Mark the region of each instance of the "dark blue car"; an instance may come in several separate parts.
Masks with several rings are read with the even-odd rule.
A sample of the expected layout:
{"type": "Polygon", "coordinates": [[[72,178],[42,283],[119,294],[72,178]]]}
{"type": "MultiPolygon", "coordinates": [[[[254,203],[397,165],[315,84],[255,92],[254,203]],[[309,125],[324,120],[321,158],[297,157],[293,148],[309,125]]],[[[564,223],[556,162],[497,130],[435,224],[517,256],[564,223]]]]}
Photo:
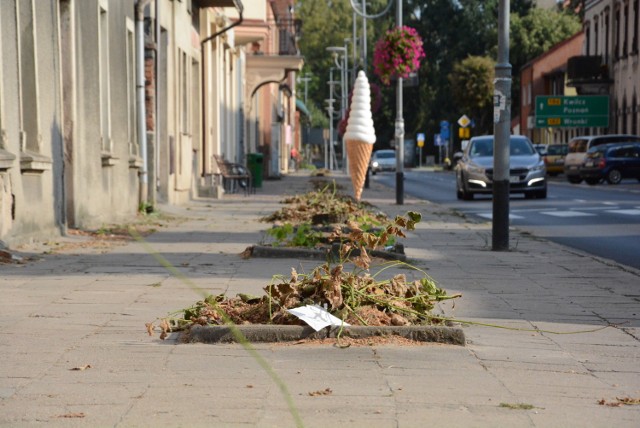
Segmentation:
{"type": "Polygon", "coordinates": [[[587,153],[584,161],[579,170],[581,176],[588,184],[593,185],[597,184],[604,180],[612,184],[618,184],[623,178],[635,178],[640,180],[640,143],[628,142],[630,143],[613,143],[592,147],[587,153]]]}

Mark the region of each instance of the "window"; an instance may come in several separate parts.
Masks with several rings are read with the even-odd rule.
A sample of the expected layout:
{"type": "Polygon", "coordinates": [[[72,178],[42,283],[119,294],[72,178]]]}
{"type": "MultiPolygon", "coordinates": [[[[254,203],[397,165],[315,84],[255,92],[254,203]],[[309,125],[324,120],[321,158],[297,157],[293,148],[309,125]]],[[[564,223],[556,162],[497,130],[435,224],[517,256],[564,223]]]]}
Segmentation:
{"type": "Polygon", "coordinates": [[[588,56],[590,55],[590,46],[591,38],[590,25],[587,23],[585,26],[585,55],[588,56]]]}
{"type": "Polygon", "coordinates": [[[604,45],[604,61],[607,65],[609,63],[609,59],[610,45],[609,47],[610,39],[610,18],[608,8],[607,9],[605,13],[604,26],[604,34],[605,38],[604,45]]]}
{"type": "Polygon", "coordinates": [[[190,122],[189,83],[189,75],[190,67],[188,67],[189,63],[187,55],[184,51],[180,51],[179,57],[180,59],[179,69],[180,95],[180,105],[181,113],[180,117],[181,121],[181,132],[184,134],[191,134],[190,122]]]}
{"type": "Polygon", "coordinates": [[[127,131],[129,146],[129,151],[130,155],[138,156],[138,151],[136,111],[136,63],[135,40],[135,29],[133,21],[127,17],[126,26],[126,57],[127,89],[127,131]]]}
{"type": "Polygon", "coordinates": [[[623,52],[622,55],[623,57],[627,57],[628,53],[628,49],[629,17],[629,6],[628,2],[624,4],[624,13],[623,20],[624,18],[623,29],[624,32],[623,37],[623,43],[622,48],[623,52]]]}
{"type": "Polygon", "coordinates": [[[620,46],[621,32],[620,11],[620,7],[618,6],[615,11],[614,18],[614,29],[615,33],[614,38],[615,36],[614,43],[614,60],[618,60],[621,56],[620,46]]]}
{"type": "Polygon", "coordinates": [[[640,17],[640,0],[636,0],[634,6],[634,15],[633,36],[631,50],[631,54],[637,54],[639,50],[639,44],[640,22],[639,23],[640,17]]]}
{"type": "Polygon", "coordinates": [[[109,71],[110,67],[109,60],[109,36],[108,15],[106,7],[106,2],[102,1],[99,10],[99,26],[98,30],[99,44],[99,84],[100,106],[101,151],[108,153],[112,151],[111,143],[110,124],[110,75],[109,71]]]}
{"type": "Polygon", "coordinates": [[[594,54],[597,55],[599,54],[599,22],[598,17],[595,17],[594,30],[594,54]]]}

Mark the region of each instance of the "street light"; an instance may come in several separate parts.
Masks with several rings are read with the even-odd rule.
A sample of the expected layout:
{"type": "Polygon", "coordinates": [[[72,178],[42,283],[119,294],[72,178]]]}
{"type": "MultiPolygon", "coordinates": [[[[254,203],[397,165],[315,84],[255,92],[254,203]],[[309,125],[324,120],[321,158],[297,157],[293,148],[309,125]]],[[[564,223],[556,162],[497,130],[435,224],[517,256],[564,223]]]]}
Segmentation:
{"type": "MultiPolygon", "coordinates": [[[[403,79],[398,76],[397,83],[396,96],[397,114],[395,124],[395,131],[397,154],[396,181],[396,202],[399,206],[404,204],[404,130],[403,107],[403,79]]],[[[396,24],[398,28],[401,28],[403,24],[402,15],[402,0],[397,0],[396,19],[396,24]]]]}
{"type": "MultiPolygon", "coordinates": [[[[340,117],[343,121],[346,115],[348,96],[347,78],[348,68],[348,51],[345,43],[345,46],[341,47],[334,46],[325,48],[330,52],[332,52],[335,64],[340,71],[340,83],[341,89],[340,96],[341,104],[340,117]],[[339,60],[339,56],[341,56],[340,61],[339,60]]],[[[345,155],[345,144],[343,138],[342,145],[342,166],[346,168],[345,155]]],[[[348,39],[344,39],[346,44],[348,39]]]]}
{"type": "Polygon", "coordinates": [[[333,74],[334,68],[330,68],[330,79],[328,82],[330,89],[330,98],[324,101],[328,103],[327,109],[329,117],[329,148],[328,152],[325,148],[325,168],[327,167],[327,163],[326,158],[327,154],[329,155],[328,166],[329,170],[334,170],[334,157],[333,130],[334,112],[334,108],[333,104],[335,100],[334,95],[334,86],[340,83],[333,80],[333,74]]]}
{"type": "MultiPolygon", "coordinates": [[[[396,201],[398,205],[402,205],[404,201],[404,129],[402,88],[403,82],[403,78],[397,78],[396,100],[397,114],[395,122],[395,138],[397,151],[396,178],[396,201]]],[[[367,4],[366,0],[362,0],[362,10],[359,10],[356,0],[350,0],[350,4],[354,12],[363,17],[363,49],[364,65],[366,68],[366,19],[374,19],[382,16],[388,12],[393,4],[393,0],[389,0],[384,10],[378,14],[372,15],[367,14],[366,9],[367,4]]],[[[395,0],[397,5],[396,12],[396,27],[402,27],[402,0],[395,0]]]]}
{"type": "Polygon", "coordinates": [[[511,65],[509,61],[509,23],[510,5],[508,0],[500,0],[498,16],[498,54],[495,68],[494,101],[494,136],[495,140],[494,159],[493,192],[492,237],[492,251],[509,251],[509,205],[510,183],[509,171],[510,167],[510,147],[511,97],[511,65]]]}

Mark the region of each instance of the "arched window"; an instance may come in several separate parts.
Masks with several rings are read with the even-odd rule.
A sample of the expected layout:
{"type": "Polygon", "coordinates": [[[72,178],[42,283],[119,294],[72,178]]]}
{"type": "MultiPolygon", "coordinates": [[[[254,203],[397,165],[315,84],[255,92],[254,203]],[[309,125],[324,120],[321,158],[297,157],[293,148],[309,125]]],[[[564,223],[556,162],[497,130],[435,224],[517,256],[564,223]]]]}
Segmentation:
{"type": "Polygon", "coordinates": [[[594,42],[594,55],[598,55],[599,53],[599,36],[600,38],[599,29],[599,18],[596,16],[594,19],[594,32],[593,36],[594,42]]]}
{"type": "Polygon", "coordinates": [[[634,5],[634,9],[633,22],[634,20],[633,29],[633,34],[631,52],[633,54],[638,54],[639,49],[640,27],[639,29],[640,21],[640,0],[636,0],[634,5]]]}
{"type": "Polygon", "coordinates": [[[584,27],[585,39],[585,55],[588,56],[590,55],[590,44],[591,40],[590,25],[589,23],[585,23],[584,27]]]}
{"type": "Polygon", "coordinates": [[[629,31],[629,23],[630,19],[629,10],[629,5],[628,1],[624,3],[623,14],[623,40],[622,51],[623,49],[622,56],[627,58],[629,45],[628,41],[629,31]]]}
{"type": "Polygon", "coordinates": [[[620,46],[622,27],[621,29],[620,11],[620,7],[621,6],[617,5],[614,14],[614,40],[613,57],[616,62],[621,56],[621,44],[620,46]]]}
{"type": "Polygon", "coordinates": [[[604,35],[605,39],[604,44],[604,62],[609,65],[610,45],[610,15],[608,6],[605,10],[604,25],[604,35]]]}

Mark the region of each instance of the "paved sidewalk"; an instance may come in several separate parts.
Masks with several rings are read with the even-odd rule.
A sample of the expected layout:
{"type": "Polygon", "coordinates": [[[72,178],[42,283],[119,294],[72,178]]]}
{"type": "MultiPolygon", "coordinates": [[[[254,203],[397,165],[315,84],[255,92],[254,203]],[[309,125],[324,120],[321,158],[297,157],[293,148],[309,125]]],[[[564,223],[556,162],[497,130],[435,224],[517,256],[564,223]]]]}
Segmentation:
{"type": "MultiPolygon", "coordinates": [[[[24,264],[0,265],[0,426],[181,427],[287,427],[299,425],[314,427],[638,427],[640,419],[640,405],[612,407],[597,402],[616,403],[616,398],[640,399],[640,272],[512,230],[510,252],[491,252],[491,224],[472,221],[433,203],[406,198],[403,206],[395,205],[395,191],[374,183],[362,197],[391,216],[411,210],[422,212],[423,220],[404,242],[407,255],[451,293],[462,292],[464,297],[441,307],[446,316],[508,328],[466,325],[467,347],[449,345],[336,347],[306,344],[255,344],[258,358],[238,345],[178,344],[176,333],[164,341],[146,335],[144,324],[197,301],[201,291],[234,295],[239,292],[259,294],[275,274],[287,274],[292,267],[311,270],[315,262],[283,259],[243,259],[238,256],[247,246],[259,243],[268,225],[257,220],[279,208],[283,195],[309,191],[308,177],[302,172],[276,181],[265,181],[255,196],[225,195],[224,201],[201,199],[183,207],[162,207],[166,213],[182,218],[146,238],[147,247],[136,242],[104,248],[79,247],[24,264]],[[190,281],[177,279],[158,263],[151,249],[164,257],[190,281]],[[616,326],[589,332],[608,323],[616,326]]],[[[336,181],[349,187],[348,177],[337,174],[336,181]]],[[[71,236],[60,241],[75,242],[85,238],[71,236]]]]}

